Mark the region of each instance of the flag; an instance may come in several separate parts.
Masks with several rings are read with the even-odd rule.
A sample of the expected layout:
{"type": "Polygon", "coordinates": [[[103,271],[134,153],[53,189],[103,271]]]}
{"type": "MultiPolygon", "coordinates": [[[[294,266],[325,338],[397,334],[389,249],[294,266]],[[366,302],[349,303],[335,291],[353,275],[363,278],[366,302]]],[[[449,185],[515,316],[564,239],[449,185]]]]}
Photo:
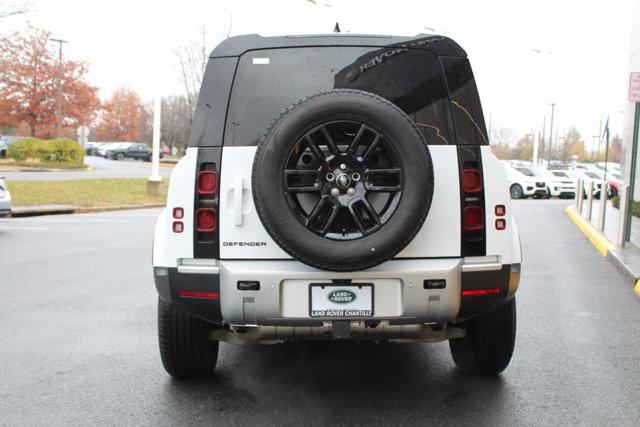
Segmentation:
{"type": "Polygon", "coordinates": [[[607,116],[607,118],[603,132],[602,137],[603,139],[608,140],[609,138],[609,116],[607,116]]]}

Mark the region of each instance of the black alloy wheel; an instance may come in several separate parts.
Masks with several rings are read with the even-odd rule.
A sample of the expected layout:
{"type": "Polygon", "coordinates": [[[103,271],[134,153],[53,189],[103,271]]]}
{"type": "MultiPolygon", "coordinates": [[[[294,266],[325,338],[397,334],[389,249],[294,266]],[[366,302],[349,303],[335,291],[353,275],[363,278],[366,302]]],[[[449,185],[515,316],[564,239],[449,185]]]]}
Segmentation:
{"type": "Polygon", "coordinates": [[[351,240],[360,238],[374,232],[384,225],[397,209],[403,190],[403,168],[392,142],[370,124],[352,120],[341,120],[321,124],[308,131],[291,149],[283,173],[283,187],[289,206],[299,220],[306,228],[319,235],[336,240],[351,240]]]}

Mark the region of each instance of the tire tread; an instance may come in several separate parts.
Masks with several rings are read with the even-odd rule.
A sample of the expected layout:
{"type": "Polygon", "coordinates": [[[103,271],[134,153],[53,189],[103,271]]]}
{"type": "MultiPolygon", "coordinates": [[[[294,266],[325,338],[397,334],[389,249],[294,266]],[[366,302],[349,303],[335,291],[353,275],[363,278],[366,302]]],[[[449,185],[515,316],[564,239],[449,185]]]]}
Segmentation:
{"type": "Polygon", "coordinates": [[[502,306],[465,322],[466,334],[465,338],[457,338],[449,341],[451,352],[455,363],[462,371],[490,374],[496,374],[502,372],[508,365],[512,356],[515,343],[516,327],[516,306],[514,297],[502,306]]]}
{"type": "Polygon", "coordinates": [[[202,378],[212,375],[217,361],[219,343],[209,339],[208,333],[214,327],[207,322],[183,312],[170,304],[158,299],[158,335],[161,360],[166,371],[172,376],[178,378],[202,378]]]}

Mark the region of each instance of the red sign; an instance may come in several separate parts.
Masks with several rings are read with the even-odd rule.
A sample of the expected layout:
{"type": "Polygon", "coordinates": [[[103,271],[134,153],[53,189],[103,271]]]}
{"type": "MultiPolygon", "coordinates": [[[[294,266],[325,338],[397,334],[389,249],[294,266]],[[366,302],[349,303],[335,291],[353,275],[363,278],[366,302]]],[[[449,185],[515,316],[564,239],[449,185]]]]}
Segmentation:
{"type": "Polygon", "coordinates": [[[630,72],[629,95],[629,102],[640,102],[640,72],[630,72]]]}

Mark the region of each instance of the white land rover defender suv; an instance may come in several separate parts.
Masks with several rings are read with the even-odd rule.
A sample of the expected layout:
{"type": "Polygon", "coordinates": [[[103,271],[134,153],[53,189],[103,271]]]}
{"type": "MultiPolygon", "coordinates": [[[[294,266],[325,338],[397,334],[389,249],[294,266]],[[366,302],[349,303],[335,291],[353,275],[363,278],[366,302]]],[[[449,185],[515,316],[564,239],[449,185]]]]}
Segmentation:
{"type": "Polygon", "coordinates": [[[274,343],[293,340],[408,340],[430,342],[448,340],[456,366],[469,372],[498,373],[508,365],[513,351],[516,323],[515,296],[520,276],[521,251],[505,171],[489,149],[484,119],[474,77],[464,49],[448,38],[429,34],[412,37],[366,36],[314,36],[264,37],[250,35],[226,39],[211,52],[200,92],[187,154],[172,171],[166,207],[157,219],[153,252],[154,277],[158,295],[158,322],[161,359],[168,373],[176,377],[204,377],[214,372],[220,340],[233,343],[274,343]]]}

